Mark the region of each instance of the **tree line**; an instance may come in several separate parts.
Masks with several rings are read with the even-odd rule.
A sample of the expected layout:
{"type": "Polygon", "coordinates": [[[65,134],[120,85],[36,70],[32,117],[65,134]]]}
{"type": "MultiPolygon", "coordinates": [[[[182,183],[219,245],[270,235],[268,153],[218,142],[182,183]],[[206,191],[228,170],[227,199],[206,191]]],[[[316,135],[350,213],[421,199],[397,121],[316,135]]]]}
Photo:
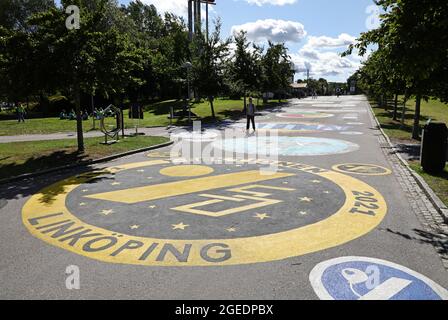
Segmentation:
{"type": "Polygon", "coordinates": [[[351,54],[356,48],[361,55],[365,55],[371,48],[375,49],[361,67],[348,81],[355,80],[363,90],[378,101],[381,106],[387,106],[387,99],[393,97],[394,102],[393,119],[398,121],[398,95],[404,95],[404,102],[400,120],[404,123],[406,108],[406,100],[415,99],[415,108],[412,138],[417,140],[420,135],[420,117],[422,100],[427,100],[431,97],[437,98],[444,102],[448,102],[448,4],[446,0],[376,0],[375,4],[382,7],[383,11],[379,28],[362,33],[355,44],[350,47],[344,55],[351,54]]]}
{"type": "Polygon", "coordinates": [[[244,31],[225,40],[221,37],[221,21],[216,21],[214,30],[208,35],[198,31],[190,42],[187,27],[183,18],[170,13],[159,14],[154,5],[146,5],[137,0],[121,6],[114,0],[62,0],[59,7],[51,0],[2,0],[0,10],[0,95],[13,102],[36,96],[41,101],[56,93],[68,97],[76,103],[83,96],[99,96],[107,99],[124,100],[175,99],[187,95],[186,75],[190,73],[191,86],[197,98],[208,98],[213,114],[213,97],[219,95],[239,97],[266,91],[281,92],[288,88],[292,74],[290,58],[284,44],[268,43],[266,48],[250,43],[244,31]],[[67,17],[65,7],[75,4],[80,10],[80,29],[68,30],[65,21],[67,17]],[[191,71],[184,67],[186,62],[191,63],[191,71]]]}

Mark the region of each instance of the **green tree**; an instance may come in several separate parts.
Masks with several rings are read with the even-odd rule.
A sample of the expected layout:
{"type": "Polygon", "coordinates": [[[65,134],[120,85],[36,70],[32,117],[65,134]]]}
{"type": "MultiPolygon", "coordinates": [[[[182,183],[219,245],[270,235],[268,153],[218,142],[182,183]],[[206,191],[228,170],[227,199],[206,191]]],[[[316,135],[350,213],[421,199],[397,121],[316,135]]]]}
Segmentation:
{"type": "Polygon", "coordinates": [[[443,81],[445,76],[440,76],[440,70],[445,67],[448,56],[448,26],[446,18],[448,14],[448,7],[445,0],[378,0],[374,2],[383,8],[385,13],[381,17],[381,26],[377,29],[361,34],[356,45],[350,47],[349,52],[356,46],[363,55],[371,44],[377,44],[382,54],[389,63],[382,67],[393,66],[405,84],[407,94],[416,96],[415,110],[412,137],[418,140],[420,132],[420,116],[421,100],[427,98],[430,93],[440,94],[444,92],[443,88],[448,85],[443,81]]]}
{"type": "Polygon", "coordinates": [[[123,93],[124,88],[131,85],[140,86],[142,80],[134,76],[135,72],[142,69],[144,55],[130,40],[128,34],[120,32],[119,28],[114,24],[120,13],[115,1],[101,0],[90,1],[82,0],[62,1],[63,7],[70,4],[78,5],[81,11],[81,29],[67,30],[65,24],[66,15],[64,9],[54,8],[34,16],[31,21],[36,30],[32,36],[33,44],[39,54],[47,57],[45,61],[36,67],[38,71],[51,65],[54,75],[49,81],[52,85],[54,91],[69,88],[70,95],[75,102],[77,118],[78,148],[80,152],[84,151],[80,98],[82,93],[94,95],[99,94],[106,97],[123,93]]]}
{"type": "Polygon", "coordinates": [[[224,73],[226,65],[225,62],[229,54],[229,46],[231,39],[222,40],[220,35],[221,31],[221,22],[219,19],[215,24],[215,31],[209,36],[208,41],[202,32],[198,32],[194,37],[191,47],[192,60],[193,82],[195,88],[199,94],[207,97],[210,103],[212,118],[216,118],[213,104],[214,96],[216,96],[224,86],[224,73]]]}
{"type": "Polygon", "coordinates": [[[288,90],[292,77],[294,72],[291,67],[291,60],[286,47],[284,43],[275,44],[269,41],[267,50],[261,60],[262,69],[261,88],[263,92],[269,92],[280,93],[288,90]]]}
{"type": "Polygon", "coordinates": [[[251,43],[247,41],[246,31],[242,31],[237,34],[234,37],[236,48],[228,69],[230,81],[235,88],[238,88],[238,91],[242,93],[244,98],[244,107],[246,110],[247,98],[248,92],[258,90],[261,76],[261,66],[260,61],[261,55],[260,50],[257,46],[253,46],[251,51],[251,43]]]}

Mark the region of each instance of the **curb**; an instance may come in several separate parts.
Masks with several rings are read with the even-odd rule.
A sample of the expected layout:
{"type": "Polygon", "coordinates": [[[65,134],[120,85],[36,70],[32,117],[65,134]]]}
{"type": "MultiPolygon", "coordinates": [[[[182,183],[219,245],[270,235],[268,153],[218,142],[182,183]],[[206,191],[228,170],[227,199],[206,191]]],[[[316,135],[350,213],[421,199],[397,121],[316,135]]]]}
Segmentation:
{"type": "Polygon", "coordinates": [[[13,182],[20,180],[28,179],[54,172],[58,171],[67,170],[80,167],[84,167],[89,165],[101,163],[106,162],[127,156],[147,151],[149,151],[169,146],[173,144],[173,141],[169,141],[169,142],[129,151],[122,153],[109,156],[94,160],[90,160],[70,165],[62,166],[55,168],[40,171],[33,173],[28,173],[13,177],[0,180],[0,185],[13,182]]]}
{"type": "Polygon", "coordinates": [[[398,158],[401,163],[405,166],[412,176],[416,182],[423,191],[437,211],[447,224],[448,221],[448,208],[442,201],[434,192],[431,188],[421,176],[411,168],[408,162],[400,155],[398,151],[382,128],[374,112],[372,107],[368,101],[369,107],[374,120],[378,127],[380,131],[395,154],[398,158]]]}

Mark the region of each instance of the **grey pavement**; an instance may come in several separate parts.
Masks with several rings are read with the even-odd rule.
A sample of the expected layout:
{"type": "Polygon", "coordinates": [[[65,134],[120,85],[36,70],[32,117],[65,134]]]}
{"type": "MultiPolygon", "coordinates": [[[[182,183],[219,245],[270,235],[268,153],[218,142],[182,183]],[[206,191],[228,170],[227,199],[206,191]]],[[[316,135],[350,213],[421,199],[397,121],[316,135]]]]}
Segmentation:
{"type": "MultiPolygon", "coordinates": [[[[234,164],[197,164],[183,167],[169,160],[170,148],[130,156],[89,168],[94,171],[111,167],[83,180],[82,172],[71,170],[0,186],[0,299],[315,299],[319,299],[309,280],[310,271],[318,264],[329,259],[350,256],[378,258],[404,266],[429,278],[444,288],[448,288],[448,228],[405,167],[400,162],[376,126],[366,99],[361,96],[344,96],[290,101],[286,107],[264,113],[257,118],[260,134],[276,128],[280,135],[278,144],[280,168],[276,176],[258,176],[260,164],[241,161],[234,164]],[[51,214],[74,215],[77,224],[89,224],[91,233],[101,229],[107,237],[135,239],[134,245],[148,241],[166,246],[153,246],[142,261],[132,254],[144,248],[106,255],[87,242],[78,251],[62,246],[64,230],[52,231],[39,220],[33,227],[28,218],[51,214]],[[336,227],[333,214],[347,202],[350,196],[346,191],[352,184],[378,192],[374,200],[382,209],[381,198],[387,205],[387,213],[370,232],[362,222],[355,229],[351,223],[336,227]],[[66,268],[72,264],[80,268],[80,290],[66,289],[66,268]],[[305,238],[292,236],[292,231],[304,232],[322,224],[327,226],[305,238]],[[225,256],[229,251],[218,251],[214,240],[229,246],[232,256],[225,256]],[[350,239],[339,242],[335,239],[351,234],[354,230],[364,230],[350,239]],[[191,243],[191,252],[186,257],[179,244],[191,243]],[[54,183],[78,175],[63,185],[54,183]],[[215,245],[214,250],[203,250],[210,243],[215,245]],[[337,164],[343,171],[339,176],[334,168],[337,164]],[[179,250],[168,249],[171,243],[179,250]]],[[[215,131],[208,128],[201,134],[207,139],[202,145],[203,151],[211,144],[216,145],[220,130],[236,128],[236,143],[230,151],[227,142],[217,144],[217,148],[234,154],[257,153],[270,143],[264,140],[254,146],[256,135],[245,135],[243,121],[228,123],[215,131]]],[[[370,201],[367,190],[357,190],[365,195],[361,200],[370,201]]],[[[369,215],[381,217],[380,208],[369,215]]]]}
{"type": "MultiPolygon", "coordinates": [[[[64,133],[42,134],[19,135],[15,136],[0,136],[0,143],[19,142],[33,141],[52,140],[75,139],[77,137],[75,132],[68,132],[64,133]]],[[[139,128],[137,133],[143,133],[149,136],[164,136],[168,137],[170,134],[170,127],[152,127],[150,128],[139,128]]],[[[90,131],[84,133],[84,138],[98,137],[105,136],[101,131],[90,131]]],[[[135,129],[125,129],[125,135],[133,134],[136,132],[135,129]]]]}

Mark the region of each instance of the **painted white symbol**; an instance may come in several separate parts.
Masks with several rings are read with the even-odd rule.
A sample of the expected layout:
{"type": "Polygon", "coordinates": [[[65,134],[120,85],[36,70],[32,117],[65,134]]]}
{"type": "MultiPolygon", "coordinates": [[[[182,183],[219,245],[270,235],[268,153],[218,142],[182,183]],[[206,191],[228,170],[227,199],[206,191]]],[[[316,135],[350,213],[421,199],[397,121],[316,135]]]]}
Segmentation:
{"type": "Polygon", "coordinates": [[[361,270],[353,268],[347,268],[342,270],[342,274],[345,279],[349,282],[350,290],[361,300],[387,300],[391,298],[397,294],[402,290],[411,284],[413,282],[408,280],[394,277],[387,280],[381,284],[377,284],[379,281],[377,273],[373,272],[374,278],[378,279],[373,281],[373,288],[372,287],[372,283],[368,283],[371,278],[367,273],[361,270]],[[373,289],[363,296],[355,290],[354,286],[363,283],[367,283],[368,289],[373,289]]]}
{"type": "Polygon", "coordinates": [[[365,257],[348,256],[331,259],[320,263],[314,267],[309,276],[312,287],[319,298],[324,300],[345,299],[351,299],[346,296],[345,287],[339,285],[341,280],[335,278],[335,274],[328,276],[324,279],[323,275],[330,269],[337,265],[344,263],[356,263],[365,262],[369,263],[365,271],[348,266],[340,271],[335,271],[340,273],[348,285],[350,290],[355,296],[357,300],[387,300],[392,299],[401,293],[402,297],[413,300],[439,299],[448,300],[448,291],[427,277],[401,265],[380,259],[365,257]],[[411,277],[411,280],[393,276],[380,283],[380,267],[389,270],[399,271],[411,277]],[[363,283],[368,292],[363,294],[358,291],[363,283]],[[423,284],[428,289],[422,289],[423,284]]]}

